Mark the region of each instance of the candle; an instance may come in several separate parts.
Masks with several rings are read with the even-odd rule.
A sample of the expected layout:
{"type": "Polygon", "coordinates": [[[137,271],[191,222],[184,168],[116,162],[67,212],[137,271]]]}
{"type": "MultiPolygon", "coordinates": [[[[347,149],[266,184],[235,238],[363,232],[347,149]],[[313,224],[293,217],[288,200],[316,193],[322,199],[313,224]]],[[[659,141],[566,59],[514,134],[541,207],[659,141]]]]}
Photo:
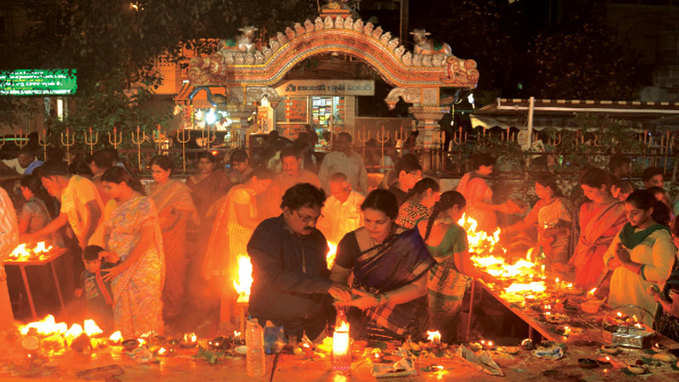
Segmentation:
{"type": "Polygon", "coordinates": [[[344,321],[340,321],[340,325],[336,325],[333,335],[333,366],[335,370],[345,371],[350,370],[351,364],[350,341],[349,331],[350,327],[348,322],[344,321]]]}
{"type": "Polygon", "coordinates": [[[166,356],[168,355],[168,351],[165,347],[161,347],[157,350],[156,354],[159,356],[166,356]]]}
{"type": "Polygon", "coordinates": [[[597,290],[597,288],[596,287],[592,289],[587,293],[588,297],[593,297],[597,290]]]}

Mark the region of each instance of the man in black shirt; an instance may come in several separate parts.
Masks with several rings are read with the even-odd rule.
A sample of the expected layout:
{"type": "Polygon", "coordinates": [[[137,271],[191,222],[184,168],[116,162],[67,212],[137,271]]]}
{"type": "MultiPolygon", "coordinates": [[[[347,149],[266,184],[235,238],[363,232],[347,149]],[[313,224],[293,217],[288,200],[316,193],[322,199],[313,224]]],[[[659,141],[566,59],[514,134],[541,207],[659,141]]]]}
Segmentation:
{"type": "Polygon", "coordinates": [[[323,191],[307,182],[290,187],[283,196],[281,206],[283,213],[279,216],[265,220],[255,230],[248,244],[248,251],[253,264],[253,282],[249,308],[250,315],[259,319],[261,324],[268,320],[285,328],[286,334],[300,338],[304,331],[312,340],[323,331],[330,315],[328,294],[337,300],[346,301],[351,299],[351,292],[346,286],[330,281],[326,260],[328,249],[326,240],[322,233],[315,228],[320,212],[325,200],[325,195],[323,191]]]}

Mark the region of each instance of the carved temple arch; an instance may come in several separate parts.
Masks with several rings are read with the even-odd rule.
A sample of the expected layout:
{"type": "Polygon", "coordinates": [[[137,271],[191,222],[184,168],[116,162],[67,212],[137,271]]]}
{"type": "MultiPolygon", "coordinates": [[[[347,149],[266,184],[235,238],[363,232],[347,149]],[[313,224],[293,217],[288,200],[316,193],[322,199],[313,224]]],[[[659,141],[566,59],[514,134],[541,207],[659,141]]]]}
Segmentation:
{"type": "Polygon", "coordinates": [[[303,25],[298,23],[273,37],[269,40],[269,44],[261,49],[247,52],[225,47],[209,56],[193,58],[189,68],[189,76],[193,85],[221,84],[230,87],[253,87],[272,86],[281,81],[287,72],[303,60],[312,56],[328,53],[342,53],[356,57],[374,68],[392,86],[402,88],[431,88],[452,87],[475,88],[479,75],[475,62],[441,54],[433,55],[418,55],[406,50],[397,38],[370,23],[365,23],[359,19],[355,20],[350,17],[333,17],[328,16],[324,18],[319,17],[313,22],[306,20],[303,25]]]}

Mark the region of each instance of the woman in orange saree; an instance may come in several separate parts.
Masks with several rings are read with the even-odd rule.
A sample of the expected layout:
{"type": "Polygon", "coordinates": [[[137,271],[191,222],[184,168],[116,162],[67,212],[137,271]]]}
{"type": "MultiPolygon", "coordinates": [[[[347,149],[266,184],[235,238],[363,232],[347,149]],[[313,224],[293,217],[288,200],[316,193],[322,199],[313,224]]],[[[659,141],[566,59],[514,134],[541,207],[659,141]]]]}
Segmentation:
{"type": "Polygon", "coordinates": [[[580,236],[570,263],[575,267],[575,285],[582,289],[589,289],[600,286],[606,275],[603,256],[611,243],[626,221],[623,203],[613,198],[610,193],[610,175],[603,170],[594,168],[584,174],[580,182],[585,196],[590,201],[583,204],[580,209],[579,219],[580,227],[580,236]]]}
{"type": "Polygon", "coordinates": [[[174,320],[181,313],[184,303],[184,294],[188,264],[189,260],[187,254],[187,226],[199,224],[198,214],[191,197],[190,190],[182,181],[169,179],[174,165],[168,156],[156,156],[151,161],[151,170],[154,181],[150,196],[155,203],[163,236],[166,270],[166,276],[163,294],[163,311],[166,322],[174,320]]]}

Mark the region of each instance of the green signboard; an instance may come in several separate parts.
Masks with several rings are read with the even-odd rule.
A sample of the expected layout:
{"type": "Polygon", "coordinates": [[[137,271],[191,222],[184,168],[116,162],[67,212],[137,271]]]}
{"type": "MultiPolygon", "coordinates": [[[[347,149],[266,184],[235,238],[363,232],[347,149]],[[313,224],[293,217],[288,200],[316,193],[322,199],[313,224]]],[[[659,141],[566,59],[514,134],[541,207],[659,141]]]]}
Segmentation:
{"type": "Polygon", "coordinates": [[[75,69],[19,69],[10,71],[0,71],[0,95],[26,96],[71,95],[76,93],[77,87],[77,78],[75,69]]]}

